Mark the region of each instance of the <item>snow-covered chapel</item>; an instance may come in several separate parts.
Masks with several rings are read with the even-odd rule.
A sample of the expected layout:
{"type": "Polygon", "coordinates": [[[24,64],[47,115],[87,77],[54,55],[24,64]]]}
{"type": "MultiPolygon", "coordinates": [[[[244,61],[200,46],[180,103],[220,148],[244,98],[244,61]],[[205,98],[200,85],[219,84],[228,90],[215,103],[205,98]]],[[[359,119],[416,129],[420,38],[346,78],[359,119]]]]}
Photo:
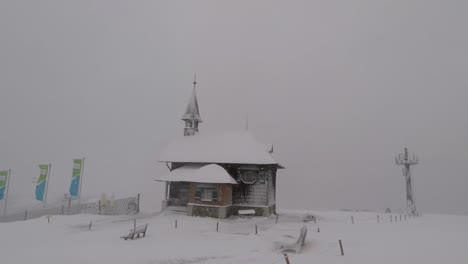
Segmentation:
{"type": "Polygon", "coordinates": [[[276,181],[277,169],[283,168],[273,156],[273,149],[257,142],[251,134],[247,131],[223,133],[204,133],[199,131],[199,125],[202,121],[199,109],[196,93],[196,80],[185,112],[182,119],[185,123],[183,136],[172,142],[162,154],[159,161],[165,163],[169,169],[168,173],[159,178],[158,181],[165,182],[165,196],[163,202],[163,209],[171,209],[185,212],[191,216],[207,216],[219,218],[224,218],[246,212],[250,212],[260,216],[267,216],[276,212],[276,181]]]}

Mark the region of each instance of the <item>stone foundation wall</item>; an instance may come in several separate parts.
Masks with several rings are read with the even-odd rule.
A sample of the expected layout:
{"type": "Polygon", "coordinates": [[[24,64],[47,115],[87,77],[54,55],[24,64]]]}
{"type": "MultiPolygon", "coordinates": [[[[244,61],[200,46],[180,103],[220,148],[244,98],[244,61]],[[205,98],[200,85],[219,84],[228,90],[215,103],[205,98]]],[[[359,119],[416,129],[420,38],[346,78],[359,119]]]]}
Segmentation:
{"type": "Polygon", "coordinates": [[[247,206],[239,206],[233,205],[231,211],[232,215],[238,215],[238,210],[246,210],[251,209],[255,210],[255,216],[269,216],[272,214],[276,214],[276,205],[267,206],[263,207],[247,206]]]}
{"type": "Polygon", "coordinates": [[[230,206],[224,207],[214,207],[199,205],[193,204],[189,204],[188,207],[187,215],[192,216],[210,217],[217,218],[226,218],[230,216],[232,211],[230,206]]]}

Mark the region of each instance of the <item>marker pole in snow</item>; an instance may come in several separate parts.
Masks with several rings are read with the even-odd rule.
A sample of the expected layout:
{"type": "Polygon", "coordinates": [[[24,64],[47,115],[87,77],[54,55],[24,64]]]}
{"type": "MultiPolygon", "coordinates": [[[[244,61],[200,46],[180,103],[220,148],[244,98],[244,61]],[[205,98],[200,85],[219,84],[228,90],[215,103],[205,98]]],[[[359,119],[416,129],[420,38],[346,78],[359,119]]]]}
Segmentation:
{"type": "Polygon", "coordinates": [[[344,256],[344,252],[342,242],[342,240],[339,240],[339,244],[341,252],[341,255],[344,256]]]}
{"type": "Polygon", "coordinates": [[[286,264],[290,264],[290,262],[287,254],[285,252],[284,256],[286,264]]]}

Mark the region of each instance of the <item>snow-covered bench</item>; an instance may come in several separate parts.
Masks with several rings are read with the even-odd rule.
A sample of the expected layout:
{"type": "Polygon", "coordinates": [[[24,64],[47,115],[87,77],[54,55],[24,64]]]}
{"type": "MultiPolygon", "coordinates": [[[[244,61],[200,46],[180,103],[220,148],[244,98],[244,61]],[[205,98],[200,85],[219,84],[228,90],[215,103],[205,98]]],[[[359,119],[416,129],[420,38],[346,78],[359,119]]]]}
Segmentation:
{"type": "Polygon", "coordinates": [[[126,236],[124,236],[120,237],[126,240],[129,239],[133,239],[132,240],[136,237],[139,238],[141,233],[143,238],[144,237],[145,237],[148,224],[149,223],[142,225],[138,226],[135,228],[130,230],[129,234],[126,236]]]}
{"type": "Polygon", "coordinates": [[[298,240],[294,243],[291,244],[287,243],[277,242],[277,247],[283,252],[291,252],[300,253],[305,243],[305,239],[307,234],[307,227],[305,226],[300,229],[300,234],[298,240]]]}
{"type": "Polygon", "coordinates": [[[245,209],[241,210],[238,210],[238,215],[241,216],[251,216],[255,215],[255,210],[253,209],[245,209]]]}

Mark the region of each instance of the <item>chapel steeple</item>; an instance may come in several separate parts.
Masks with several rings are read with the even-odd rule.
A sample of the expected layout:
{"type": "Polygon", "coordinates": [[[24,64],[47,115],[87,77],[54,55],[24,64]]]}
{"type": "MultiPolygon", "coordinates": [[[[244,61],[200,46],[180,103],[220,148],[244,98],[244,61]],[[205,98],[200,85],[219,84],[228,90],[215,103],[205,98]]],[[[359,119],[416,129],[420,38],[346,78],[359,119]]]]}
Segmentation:
{"type": "Polygon", "coordinates": [[[183,121],[185,121],[184,136],[192,136],[198,133],[198,124],[202,122],[199,111],[198,103],[196,95],[196,74],[194,80],[193,85],[193,89],[187,106],[186,111],[182,118],[183,121]]]}

